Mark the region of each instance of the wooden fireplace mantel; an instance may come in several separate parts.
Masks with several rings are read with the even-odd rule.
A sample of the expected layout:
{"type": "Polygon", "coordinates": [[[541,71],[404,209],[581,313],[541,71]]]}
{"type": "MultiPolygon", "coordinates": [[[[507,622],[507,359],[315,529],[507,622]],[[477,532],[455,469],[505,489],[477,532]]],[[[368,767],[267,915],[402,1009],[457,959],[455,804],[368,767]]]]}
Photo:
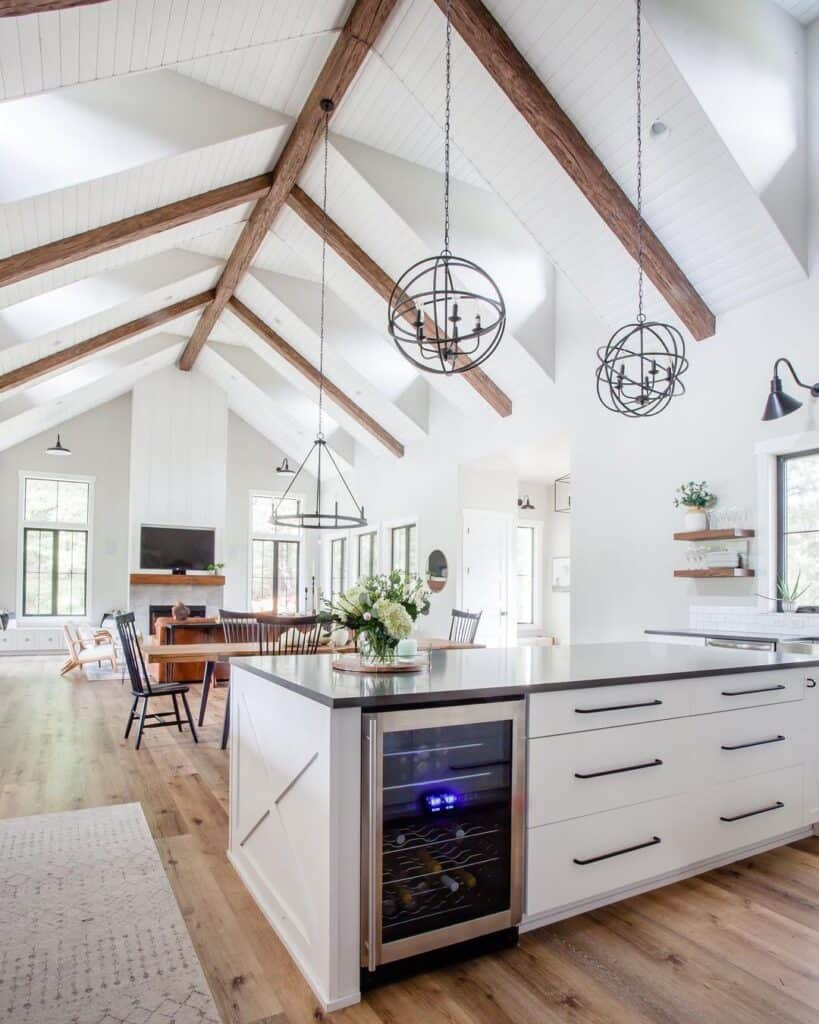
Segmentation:
{"type": "Polygon", "coordinates": [[[151,573],[131,573],[129,583],[133,586],[153,585],[196,586],[221,587],[225,585],[225,576],[212,574],[190,574],[182,575],[151,573]]]}

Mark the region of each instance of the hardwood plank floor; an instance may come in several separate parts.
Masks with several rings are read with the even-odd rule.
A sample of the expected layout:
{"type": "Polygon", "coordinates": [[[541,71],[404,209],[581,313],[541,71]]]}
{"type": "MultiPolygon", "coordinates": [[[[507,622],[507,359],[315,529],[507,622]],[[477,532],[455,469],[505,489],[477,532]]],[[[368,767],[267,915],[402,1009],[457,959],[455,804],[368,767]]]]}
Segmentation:
{"type": "MultiPolygon", "coordinates": [[[[813,838],[525,935],[519,947],[398,983],[368,994],[362,1004],[330,1016],[338,1024],[815,1024],[819,1021],[819,839],[813,838]]],[[[128,689],[117,681],[59,677],[60,658],[0,657],[0,818],[132,801],[141,802],[223,1019],[231,1024],[309,1024],[324,1017],[306,984],[226,859],[228,790],[227,755],[218,748],[226,690],[213,690],[199,745],[172,729],[148,731],[139,752],[121,738],[129,704],[128,689]]]]}

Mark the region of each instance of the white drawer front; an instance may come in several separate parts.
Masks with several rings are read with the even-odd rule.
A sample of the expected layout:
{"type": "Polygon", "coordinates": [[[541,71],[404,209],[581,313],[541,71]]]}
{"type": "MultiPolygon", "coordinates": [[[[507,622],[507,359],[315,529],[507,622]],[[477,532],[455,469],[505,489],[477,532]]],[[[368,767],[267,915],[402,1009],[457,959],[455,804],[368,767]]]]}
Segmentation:
{"type": "Polygon", "coordinates": [[[728,783],[688,796],[693,802],[688,816],[697,821],[696,837],[691,837],[691,860],[712,856],[743,847],[798,828],[803,824],[804,793],[803,766],[798,765],[728,783]]]}
{"type": "Polygon", "coordinates": [[[799,701],[777,705],[743,709],[725,713],[687,717],[623,727],[528,740],[528,827],[532,827],[680,793],[708,783],[737,779],[804,762],[808,755],[810,724],[799,701]]]}
{"type": "Polygon", "coordinates": [[[533,737],[568,733],[675,717],[690,713],[691,695],[684,680],[671,682],[623,684],[530,694],[529,699],[528,736],[533,737]]]}
{"type": "Polygon", "coordinates": [[[684,738],[694,736],[688,717],[602,730],[531,739],[528,743],[528,826],[532,827],[659,798],[684,789],[690,784],[691,765],[684,738]]]}
{"type": "Polygon", "coordinates": [[[793,701],[803,699],[805,679],[811,672],[798,669],[787,669],[782,671],[770,671],[732,674],[698,679],[692,687],[692,693],[695,713],[705,713],[793,701]]]}
{"type": "Polygon", "coordinates": [[[527,855],[526,914],[532,915],[586,899],[662,874],[679,865],[675,858],[673,799],[650,802],[532,829],[528,832],[527,855]]]}

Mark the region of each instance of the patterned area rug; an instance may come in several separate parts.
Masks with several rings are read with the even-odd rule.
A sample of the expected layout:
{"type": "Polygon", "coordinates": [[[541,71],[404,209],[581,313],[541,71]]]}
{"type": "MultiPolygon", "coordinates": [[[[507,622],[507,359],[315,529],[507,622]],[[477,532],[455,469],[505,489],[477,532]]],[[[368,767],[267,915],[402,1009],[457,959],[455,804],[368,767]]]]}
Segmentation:
{"type": "Polygon", "coordinates": [[[139,803],[133,803],[0,821],[0,1020],[11,1024],[222,1024],[139,803]]]}

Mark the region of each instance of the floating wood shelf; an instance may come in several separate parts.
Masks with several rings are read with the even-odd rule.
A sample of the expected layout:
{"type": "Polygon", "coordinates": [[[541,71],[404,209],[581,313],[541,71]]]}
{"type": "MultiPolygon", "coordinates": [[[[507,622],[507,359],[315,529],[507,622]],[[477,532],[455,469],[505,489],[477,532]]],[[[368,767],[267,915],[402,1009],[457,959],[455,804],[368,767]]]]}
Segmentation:
{"type": "Polygon", "coordinates": [[[678,532],[673,534],[674,540],[687,541],[701,541],[731,539],[743,539],[755,537],[755,531],[750,529],[726,528],[728,529],[699,530],[701,531],[678,532]]]}
{"type": "Polygon", "coordinates": [[[208,574],[188,574],[184,575],[149,573],[131,573],[130,578],[131,585],[160,585],[165,586],[172,585],[221,587],[225,585],[225,576],[208,574]]]}
{"type": "Polygon", "coordinates": [[[674,576],[678,578],[706,578],[729,577],[753,577],[755,573],[754,569],[740,568],[718,567],[720,568],[708,568],[692,570],[674,570],[674,576]]]}

